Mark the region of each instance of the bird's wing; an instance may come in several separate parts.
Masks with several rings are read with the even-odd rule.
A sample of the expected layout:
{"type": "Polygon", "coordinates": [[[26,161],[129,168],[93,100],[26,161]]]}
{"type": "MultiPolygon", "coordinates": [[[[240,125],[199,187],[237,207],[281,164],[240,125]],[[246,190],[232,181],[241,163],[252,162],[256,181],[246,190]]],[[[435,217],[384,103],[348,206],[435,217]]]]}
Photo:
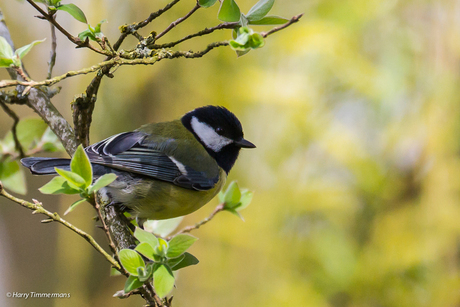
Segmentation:
{"type": "Polygon", "coordinates": [[[219,179],[218,175],[210,178],[203,172],[191,168],[183,164],[172,156],[165,154],[165,148],[169,145],[164,143],[158,144],[143,144],[143,140],[147,137],[146,133],[138,131],[121,133],[111,137],[90,146],[85,149],[91,162],[116,169],[147,176],[160,180],[172,183],[181,187],[194,190],[208,190],[214,187],[219,179]]]}

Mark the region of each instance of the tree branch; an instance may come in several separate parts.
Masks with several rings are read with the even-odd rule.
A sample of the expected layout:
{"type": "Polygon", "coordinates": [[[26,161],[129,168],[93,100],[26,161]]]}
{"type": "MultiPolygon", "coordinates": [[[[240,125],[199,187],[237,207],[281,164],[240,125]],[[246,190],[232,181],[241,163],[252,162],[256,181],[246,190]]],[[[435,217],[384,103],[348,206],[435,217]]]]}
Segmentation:
{"type": "Polygon", "coordinates": [[[163,36],[179,24],[184,21],[188,18],[200,8],[202,7],[197,2],[196,4],[191,11],[186,14],[185,16],[180,18],[173,22],[162,32],[155,37],[156,41],[157,40],[163,36]]]}
{"type": "Polygon", "coordinates": [[[117,261],[113,258],[95,241],[93,237],[88,234],[67,221],[61,218],[57,213],[53,213],[45,209],[40,202],[34,200],[34,204],[29,202],[15,197],[6,192],[3,186],[0,181],[0,195],[30,210],[33,210],[33,214],[41,214],[46,215],[49,219],[41,221],[45,223],[53,221],[57,222],[63,225],[83,238],[101,254],[102,254],[111,265],[118,270],[122,272],[122,268],[117,261]]]}
{"type": "Polygon", "coordinates": [[[118,50],[124,40],[128,35],[133,33],[139,29],[144,27],[170,9],[181,0],[173,0],[173,1],[169,3],[163,8],[157,11],[150,14],[148,18],[140,22],[130,25],[125,25],[121,27],[120,26],[122,33],[121,35],[117,41],[113,46],[115,50],[118,50]]]}
{"type": "Polygon", "coordinates": [[[195,37],[202,36],[213,33],[214,31],[222,29],[233,29],[238,27],[240,23],[236,22],[226,22],[218,25],[214,27],[209,28],[205,28],[205,29],[196,33],[188,35],[181,39],[177,41],[172,42],[163,44],[150,46],[152,49],[156,49],[167,48],[173,47],[185,41],[195,37]]]}

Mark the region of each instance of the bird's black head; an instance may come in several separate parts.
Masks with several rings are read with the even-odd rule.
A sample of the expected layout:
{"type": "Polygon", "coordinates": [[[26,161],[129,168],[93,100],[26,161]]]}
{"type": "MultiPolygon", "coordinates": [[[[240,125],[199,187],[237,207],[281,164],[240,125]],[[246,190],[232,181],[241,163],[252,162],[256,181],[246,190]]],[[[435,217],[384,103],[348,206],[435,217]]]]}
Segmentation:
{"type": "Polygon", "coordinates": [[[193,133],[196,138],[224,170],[228,173],[234,164],[241,148],[255,148],[255,145],[243,138],[243,133],[241,123],[235,115],[223,107],[211,106],[205,106],[194,110],[184,115],[181,120],[184,126],[193,133]]]}

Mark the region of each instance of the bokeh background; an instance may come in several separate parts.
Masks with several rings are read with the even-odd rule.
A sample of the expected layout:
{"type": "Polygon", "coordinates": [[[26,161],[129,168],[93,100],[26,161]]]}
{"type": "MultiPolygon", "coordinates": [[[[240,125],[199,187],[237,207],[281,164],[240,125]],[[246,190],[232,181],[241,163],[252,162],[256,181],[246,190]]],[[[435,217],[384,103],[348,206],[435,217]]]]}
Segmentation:
{"type": "MultiPolygon", "coordinates": [[[[286,17],[306,13],[300,22],[268,38],[265,47],[237,59],[231,48],[219,48],[200,59],[163,61],[153,66],[119,68],[113,79],[104,79],[97,101],[91,135],[92,142],[120,132],[134,129],[144,123],[173,119],[198,106],[213,104],[226,106],[241,119],[247,138],[258,146],[256,150],[244,150],[229,178],[256,192],[253,202],[243,213],[246,222],[224,212],[194,234],[201,239],[191,248],[201,264],[181,271],[174,295],[175,306],[332,306],[459,306],[460,302],[460,62],[460,0],[300,0],[285,0],[276,2],[272,13],[286,17]]],[[[137,297],[121,300],[110,297],[124,286],[124,277],[109,277],[109,265],[85,241],[58,224],[40,224],[41,217],[5,199],[0,199],[0,306],[140,306],[143,301],[137,297]],[[14,292],[70,292],[71,299],[7,299],[5,293],[14,292]]],[[[48,41],[35,47],[25,59],[26,68],[35,80],[45,79],[50,46],[49,27],[26,2],[7,0],[0,5],[17,47],[46,37],[48,41]]],[[[105,18],[102,30],[113,43],[118,36],[118,25],[143,20],[152,12],[165,5],[168,1],[75,0],[93,25],[105,18]]],[[[58,55],[54,75],[94,65],[103,59],[88,50],[77,49],[58,33],[58,55]]],[[[52,101],[70,121],[70,103],[75,95],[83,93],[92,75],[70,78],[61,83],[62,91],[52,101]]],[[[217,23],[217,6],[202,10],[161,40],[176,39],[217,23]]],[[[22,197],[39,199],[51,210],[63,213],[75,198],[43,196],[35,190],[50,179],[26,175],[28,194],[22,197]]],[[[92,219],[94,213],[90,207],[82,205],[68,216],[69,220],[93,235],[104,245],[105,238],[92,219]]],[[[151,24],[141,34],[161,30],[193,8],[194,0],[184,0],[162,19],[151,24]]],[[[209,42],[231,38],[228,30],[179,46],[184,50],[200,50],[209,42]]],[[[74,35],[86,27],[61,11],[57,19],[74,35]]],[[[186,218],[183,225],[195,223],[208,215],[218,202],[213,202],[186,218]]],[[[5,135],[12,125],[12,120],[0,111],[0,136],[5,135]]],[[[14,107],[23,118],[35,115],[26,107],[14,107]]],[[[245,13],[256,1],[239,0],[238,4],[245,13]]],[[[130,37],[122,47],[128,48],[136,42],[130,37]]],[[[9,78],[3,68],[0,77],[9,78]]]]}

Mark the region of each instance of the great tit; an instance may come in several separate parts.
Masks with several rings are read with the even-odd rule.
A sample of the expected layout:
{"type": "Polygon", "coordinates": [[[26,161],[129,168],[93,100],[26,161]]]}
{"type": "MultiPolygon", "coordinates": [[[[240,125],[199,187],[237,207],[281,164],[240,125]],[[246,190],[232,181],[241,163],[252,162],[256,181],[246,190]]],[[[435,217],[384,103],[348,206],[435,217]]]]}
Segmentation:
{"type": "MultiPolygon", "coordinates": [[[[102,197],[106,197],[115,205],[119,204],[131,212],[141,221],[147,219],[166,219],[185,215],[197,210],[210,201],[221,189],[225,182],[227,175],[235,163],[241,148],[256,148],[254,144],[244,139],[241,123],[236,116],[224,107],[212,106],[204,106],[187,113],[181,119],[145,125],[134,131],[121,133],[89,146],[85,150],[91,162],[95,179],[107,173],[115,173],[118,177],[112,184],[100,190],[102,197]]],[[[39,175],[56,174],[55,167],[70,170],[70,160],[61,158],[32,158],[22,158],[21,163],[33,173],[39,175]]]]}

